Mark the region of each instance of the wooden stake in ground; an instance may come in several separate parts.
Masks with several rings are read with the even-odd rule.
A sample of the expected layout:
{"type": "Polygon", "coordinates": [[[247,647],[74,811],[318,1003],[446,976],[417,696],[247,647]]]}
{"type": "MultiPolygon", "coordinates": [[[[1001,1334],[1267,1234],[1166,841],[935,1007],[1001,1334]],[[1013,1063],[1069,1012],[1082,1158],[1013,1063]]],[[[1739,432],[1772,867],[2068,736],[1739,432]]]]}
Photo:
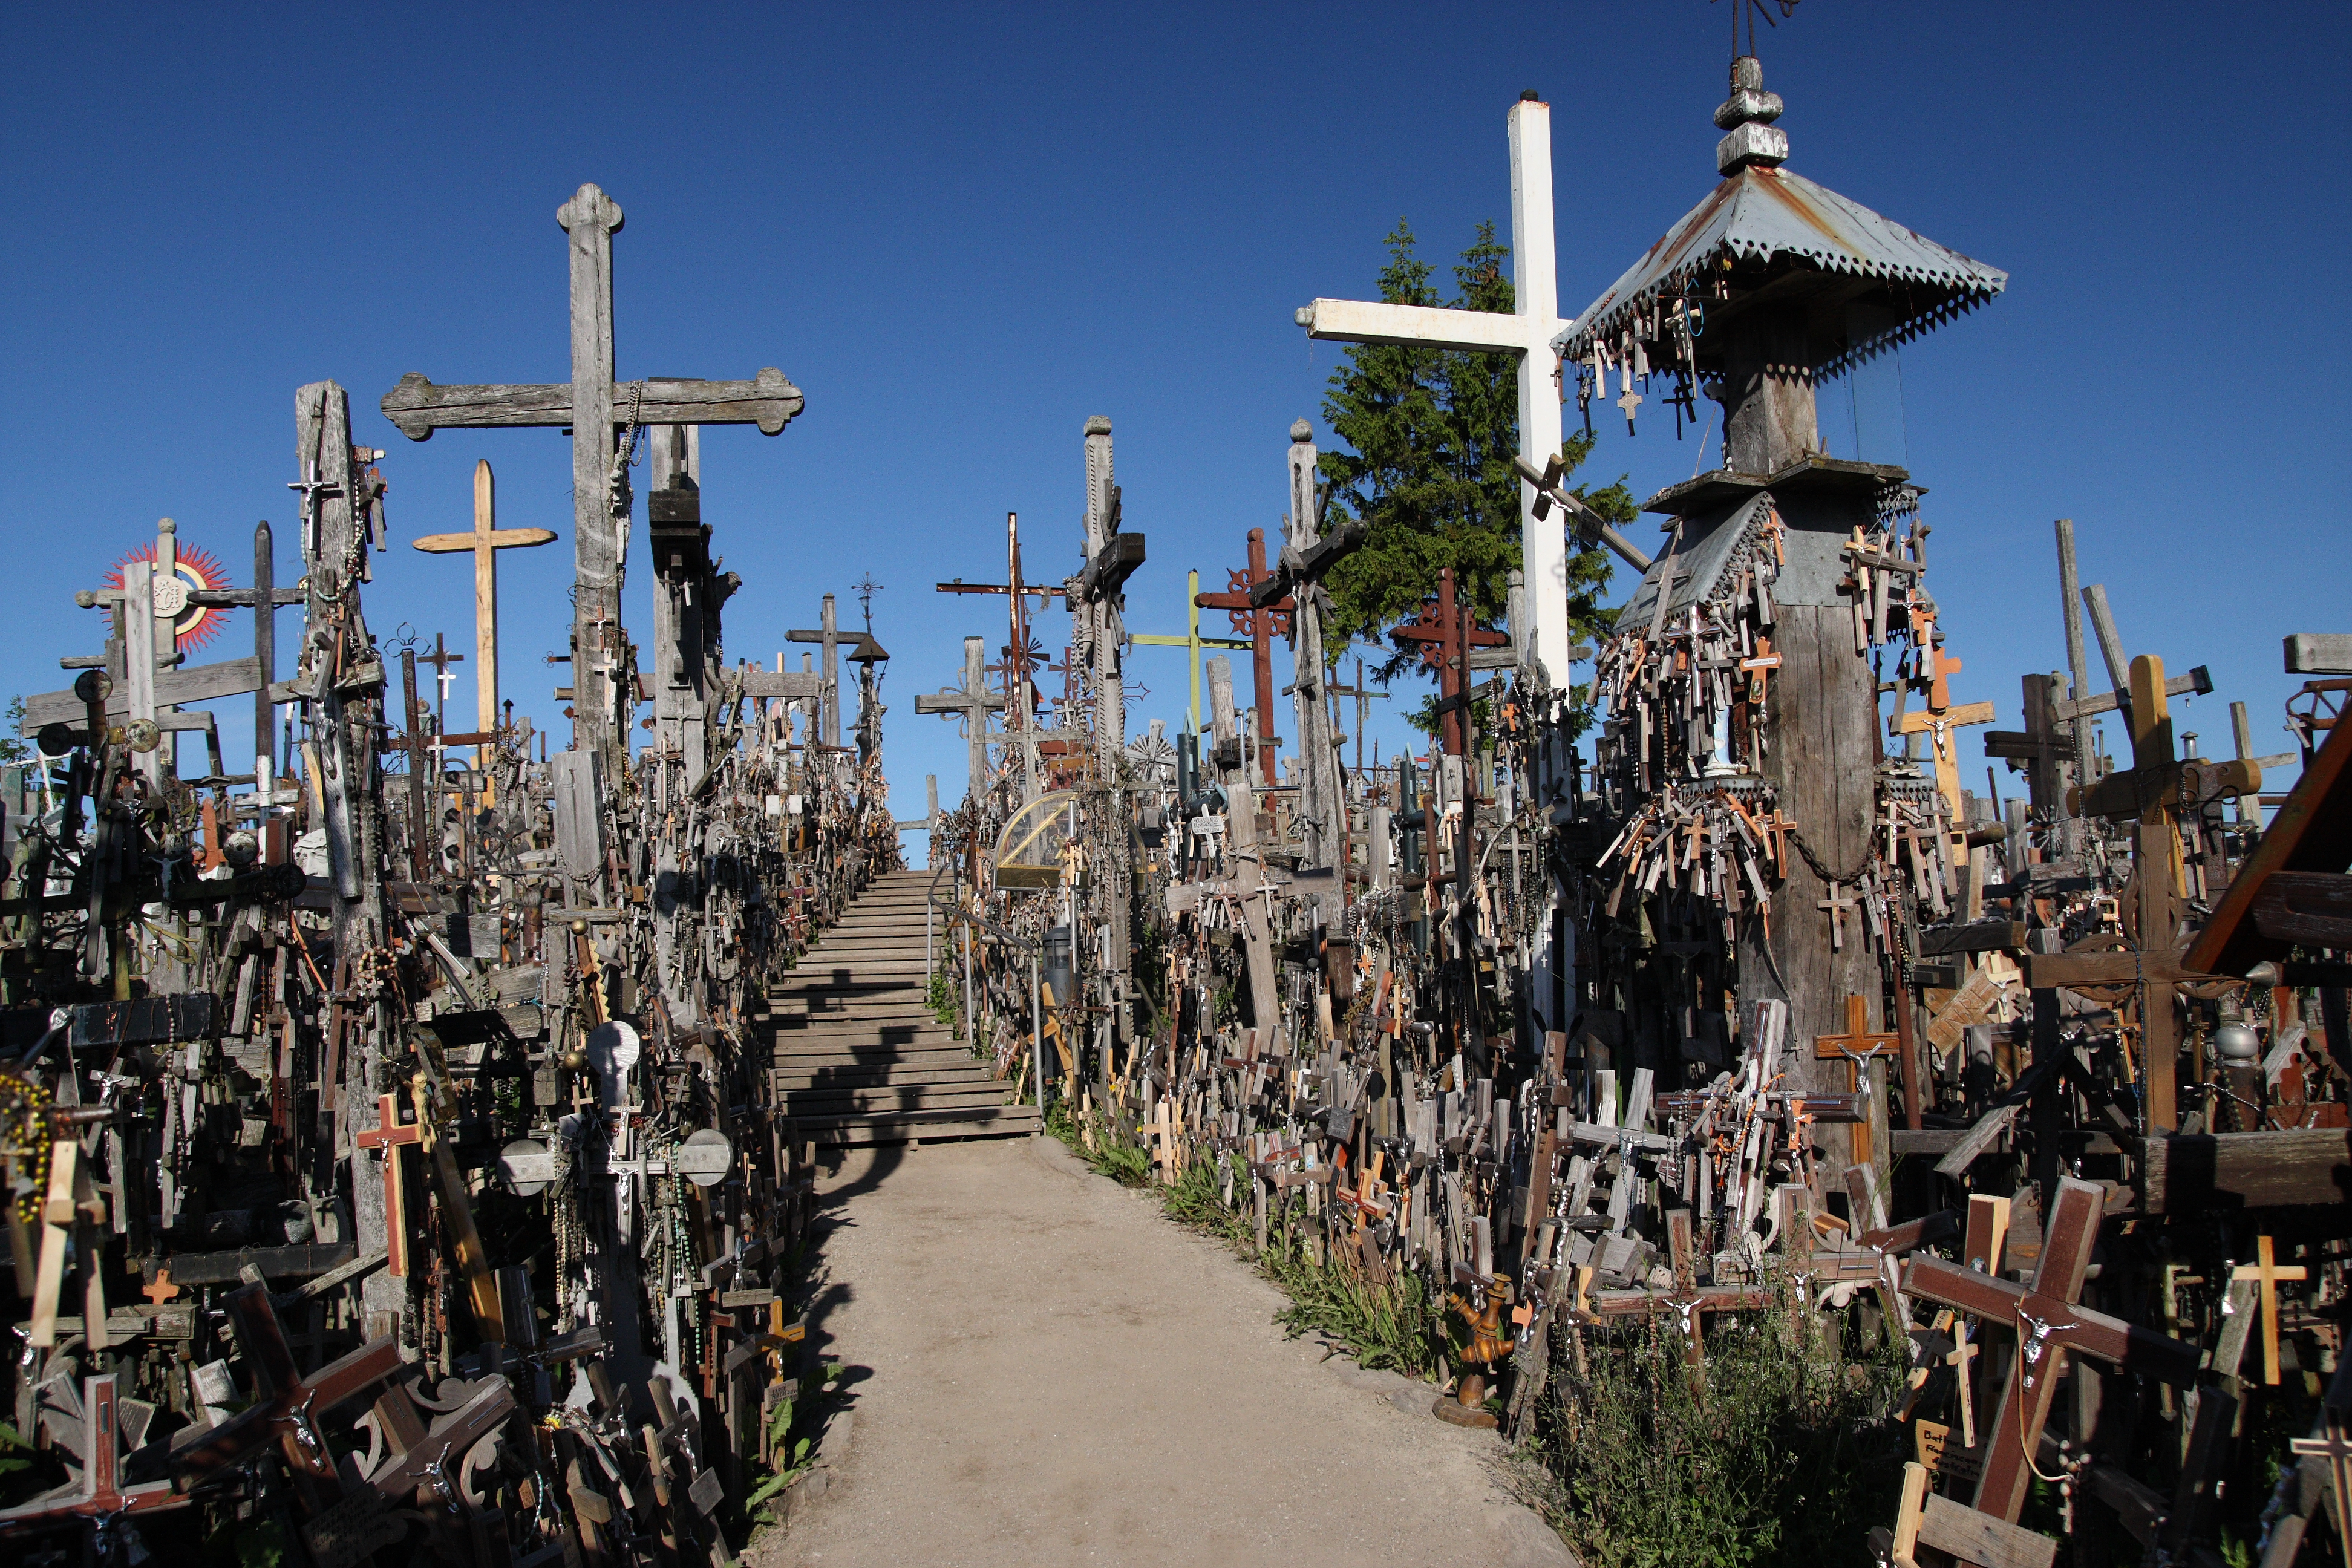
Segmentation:
{"type": "MultiPolygon", "coordinates": [[[[553,542],[558,536],[549,529],[498,529],[495,525],[494,480],[488,459],[478,460],[474,483],[474,525],[470,532],[431,534],[416,540],[414,548],[429,552],[470,552],[474,557],[478,732],[495,732],[499,723],[499,697],[496,552],[501,549],[534,547],[553,542]]],[[[484,742],[477,757],[486,764],[490,742],[484,742]]]]}
{"type": "Polygon", "coordinates": [[[2258,1237],[2258,1262],[2238,1268],[2232,1272],[2232,1279],[2258,1281],[2263,1321],[2264,1353],[2264,1384],[2278,1385],[2281,1372],[2278,1331],[2279,1310],[2276,1285],[2282,1281],[2302,1281],[2308,1276],[2305,1268],[2300,1265],[2281,1267],[2274,1264],[2274,1240],[2268,1234],[2258,1237]]]}

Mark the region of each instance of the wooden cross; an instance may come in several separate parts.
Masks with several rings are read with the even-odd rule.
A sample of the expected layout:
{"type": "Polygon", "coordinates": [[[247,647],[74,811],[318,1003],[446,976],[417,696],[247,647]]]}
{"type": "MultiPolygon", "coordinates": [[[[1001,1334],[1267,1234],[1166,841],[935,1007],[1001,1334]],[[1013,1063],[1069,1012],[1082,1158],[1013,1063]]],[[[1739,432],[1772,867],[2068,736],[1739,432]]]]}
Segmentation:
{"type": "Polygon", "coordinates": [[[2276,1286],[2281,1281],[2302,1281],[2307,1278],[2307,1270],[2301,1265],[2279,1266],[2274,1263],[2274,1241],[2269,1234],[2258,1237],[2258,1262],[2235,1268],[2231,1279],[2258,1282],[2263,1332],[2264,1363],[2264,1384],[2274,1386],[2280,1382],[2279,1331],[2279,1307],[2276,1286]]]}
{"type": "Polygon", "coordinates": [[[2021,1509],[2032,1474],[2031,1463],[2070,1351],[2182,1387],[2195,1384],[2202,1357],[2200,1348],[2081,1306],[2079,1300],[2104,1209],[2105,1188],[2071,1177],[2062,1177],[2032,1285],[2022,1286],[1933,1257],[1914,1257],[1905,1268],[1904,1291],[2013,1329],[2021,1339],[2007,1384],[1991,1416],[1990,1441],[1975,1500],[1976,1508],[2012,1523],[2021,1509]]]}
{"type": "MultiPolygon", "coordinates": [[[[553,542],[557,536],[551,530],[534,528],[497,529],[495,525],[494,483],[491,467],[486,458],[477,464],[474,484],[474,526],[470,532],[431,534],[415,541],[415,549],[430,552],[470,552],[474,556],[478,732],[494,732],[499,727],[499,696],[496,553],[500,549],[533,547],[553,542]]],[[[486,766],[489,744],[484,742],[478,760],[486,766]]]]}
{"type": "MultiPolygon", "coordinates": [[[[2176,757],[2162,660],[2145,654],[2131,660],[2129,679],[2134,767],[2069,792],[2069,806],[2076,815],[2136,820],[2134,858],[2137,893],[2137,949],[2097,953],[2027,955],[2027,976],[2030,988],[2086,984],[2137,984],[2147,1114],[2152,1126],[2168,1132],[2179,1125],[2176,1082],[2180,1037],[2175,1005],[2179,984],[2210,978],[2183,968],[2179,949],[2181,864],[2177,820],[2184,773],[2176,757]]],[[[2261,769],[2250,762],[2213,763],[2207,776],[2225,795],[2259,789],[2261,769]]]]}
{"type": "Polygon", "coordinates": [[[41,1246],[33,1291],[33,1310],[27,1329],[29,1344],[47,1350],[56,1344],[59,1306],[67,1275],[68,1243],[70,1237],[83,1280],[84,1334],[91,1349],[102,1350],[108,1345],[107,1310],[101,1273],[95,1266],[94,1226],[104,1222],[108,1212],[90,1178],[79,1140],[70,1136],[54,1141],[49,1162],[41,1246]]]}
{"type": "Polygon", "coordinates": [[[1507,638],[1502,634],[1475,625],[1468,605],[1459,599],[1454,571],[1449,567],[1440,571],[1437,595],[1423,605],[1419,618],[1393,630],[1397,639],[1418,645],[1423,663],[1438,673],[1440,687],[1438,710],[1444,720],[1444,742],[1448,754],[1461,756],[1468,754],[1467,693],[1470,684],[1469,647],[1507,646],[1507,638]]]}
{"type": "Polygon", "coordinates": [[[223,1299],[252,1387],[252,1403],[174,1455],[174,1478],[192,1482],[222,1467],[237,1464],[276,1441],[296,1472],[331,1486],[336,1470],[320,1429],[330,1410],[394,1376],[403,1365],[396,1336],[385,1335],[344,1356],[306,1380],[298,1370],[265,1283],[245,1284],[223,1299]]]}
{"type": "Polygon", "coordinates": [[[1248,534],[1247,568],[1230,573],[1228,592],[1194,595],[1196,607],[1229,610],[1234,630],[1248,632],[1252,653],[1259,736],[1255,743],[1264,782],[1270,786],[1280,784],[1277,752],[1280,745],[1274,730],[1275,689],[1272,671],[1270,637],[1276,634],[1288,635],[1296,601],[1288,595],[1261,606],[1254,604],[1249,589],[1270,577],[1265,559],[1264,530],[1253,528],[1248,534]]]}
{"type": "Polygon", "coordinates": [[[829,593],[822,595],[820,627],[788,630],[788,641],[822,646],[822,675],[827,694],[823,703],[822,740],[825,745],[841,746],[841,720],[838,677],[839,649],[844,640],[856,642],[856,638],[843,639],[837,626],[835,596],[829,593]]]}
{"type": "MultiPolygon", "coordinates": [[[[777,435],[804,406],[802,393],[772,366],[751,381],[643,380],[622,388],[614,386],[612,236],[623,226],[623,210],[594,184],[584,184],[556,216],[568,236],[572,366],[570,384],[438,386],[412,372],[381,400],[383,415],[413,440],[426,440],[438,428],[554,427],[572,430],[575,535],[575,644],[582,651],[595,646],[591,623],[617,620],[623,528],[616,526],[616,493],[625,498],[625,466],[616,473],[616,426],[754,424],[767,436],[777,435]]],[[[618,705],[606,685],[610,676],[594,672],[583,663],[575,667],[575,714],[581,736],[605,756],[607,776],[615,776],[618,705]]]]}
{"type": "Polygon", "coordinates": [[[983,668],[984,638],[968,636],[964,640],[963,682],[960,689],[944,689],[936,695],[918,695],[914,700],[917,714],[961,715],[967,725],[969,783],[969,799],[978,799],[988,781],[988,714],[1004,709],[1004,699],[992,695],[985,689],[983,668]]]}
{"type": "Polygon", "coordinates": [[[378,1096],[379,1123],[373,1128],[360,1129],[354,1135],[354,1142],[362,1147],[383,1151],[388,1275],[404,1279],[408,1272],[405,1165],[400,1149],[423,1142],[424,1129],[401,1122],[397,1097],[388,1094],[378,1096]]]}
{"type": "Polygon", "coordinates": [[[1368,724],[1370,701],[1390,700],[1390,694],[1384,689],[1370,689],[1365,683],[1364,662],[1360,657],[1356,661],[1355,683],[1351,686],[1335,685],[1328,688],[1328,695],[1353,699],[1355,712],[1353,737],[1355,747],[1355,769],[1360,774],[1363,766],[1364,731],[1368,724]]]}
{"type": "MultiPolygon", "coordinates": [[[[1308,338],[1511,354],[1517,360],[1520,462],[1535,470],[1537,479],[1562,449],[1563,426],[1553,341],[1574,325],[1558,318],[1549,106],[1530,97],[1510,106],[1508,120],[1512,205],[1512,278],[1515,313],[1509,315],[1394,304],[1318,299],[1296,313],[1308,338]]],[[[1566,530],[1537,510],[1540,492],[1523,468],[1520,476],[1523,565],[1533,626],[1512,628],[1514,644],[1528,649],[1553,690],[1570,685],[1566,530]]]]}
{"type": "Polygon", "coordinates": [[[1242,649],[1253,647],[1249,640],[1202,636],[1200,628],[1200,573],[1196,570],[1189,572],[1187,597],[1188,630],[1184,637],[1152,634],[1132,634],[1129,639],[1136,645],[1184,647],[1189,650],[1191,682],[1190,730],[1197,734],[1202,727],[1201,683],[1202,668],[1201,652],[1203,647],[1242,649]]]}
{"type": "Polygon", "coordinates": [[[160,1307],[177,1298],[181,1293],[180,1288],[171,1282],[169,1268],[158,1268],[152,1280],[142,1289],[141,1293],[155,1305],[160,1307]]]}
{"type": "Polygon", "coordinates": [[[83,1386],[82,1476],[79,1488],[71,1493],[39,1500],[0,1512],[0,1537],[71,1516],[97,1521],[100,1562],[111,1560],[104,1548],[108,1531],[123,1514],[141,1515],[188,1507],[194,1501],[166,1479],[123,1488],[120,1482],[121,1423],[115,1374],[86,1377],[83,1386]]]}
{"type": "MultiPolygon", "coordinates": [[[[1849,994],[1845,999],[1847,1033],[1816,1037],[1816,1060],[1833,1060],[1843,1057],[1849,1065],[1849,1088],[1866,1104],[1873,1087],[1866,1072],[1871,1062],[1881,1055],[1892,1055],[1900,1044],[1899,1033],[1869,1033],[1867,999],[1849,994]]],[[[1867,1110],[1851,1131],[1853,1159],[1856,1163],[1868,1164],[1872,1160],[1872,1142],[1867,1110]]],[[[1834,883],[1831,888],[1833,899],[1839,890],[1834,883]]],[[[1832,910],[1833,931],[1838,918],[1832,910]]]]}
{"type": "Polygon", "coordinates": [[[1972,1388],[1973,1371],[1970,1362],[1981,1352],[1970,1338],[1968,1324],[1957,1322],[1954,1327],[1955,1348],[1941,1359],[1955,1369],[1964,1449],[1973,1450],[1977,1446],[1974,1423],[1972,1388]]]}
{"type": "Polygon", "coordinates": [[[1829,912],[1832,921],[1833,948],[1843,949],[1843,923],[1846,910],[1860,910],[1858,901],[1844,896],[1844,884],[1832,879],[1826,885],[1827,898],[1817,901],[1816,908],[1829,912]]]}
{"type": "Polygon", "coordinates": [[[2021,767],[2028,781],[2030,803],[2037,812],[2057,813],[2063,805],[2059,767],[2076,762],[2075,743],[2070,730],[2061,728],[2054,713],[2061,677],[2053,674],[2026,674],[2021,679],[2024,731],[1989,731],[1983,738],[1986,757],[2009,760],[2013,769],[2021,767]]]}
{"type": "Polygon", "coordinates": [[[2323,1429],[2318,1436],[2291,1439],[2290,1447],[2297,1455],[2323,1458],[2328,1467],[2339,1538],[2348,1554],[2352,1554],[2352,1436],[2347,1436],[2343,1413],[2329,1405],[2323,1412],[2323,1429]]]}

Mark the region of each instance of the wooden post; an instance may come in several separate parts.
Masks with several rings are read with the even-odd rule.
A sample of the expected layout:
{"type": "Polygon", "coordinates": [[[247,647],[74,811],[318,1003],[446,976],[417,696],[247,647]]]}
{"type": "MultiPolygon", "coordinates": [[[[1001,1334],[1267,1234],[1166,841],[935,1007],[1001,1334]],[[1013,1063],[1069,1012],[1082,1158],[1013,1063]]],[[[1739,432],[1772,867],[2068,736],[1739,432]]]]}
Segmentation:
{"type": "MultiPolygon", "coordinates": [[[[1265,900],[1258,894],[1265,877],[1256,833],[1255,801],[1245,761],[1228,767],[1221,758],[1218,764],[1228,804],[1227,830],[1228,849],[1234,860],[1245,919],[1245,946],[1251,994],[1251,1024],[1271,1041],[1282,1017],[1265,900]]],[[[1229,661],[1222,655],[1208,661],[1213,722],[1220,752],[1227,742],[1237,742],[1229,661]]]]}

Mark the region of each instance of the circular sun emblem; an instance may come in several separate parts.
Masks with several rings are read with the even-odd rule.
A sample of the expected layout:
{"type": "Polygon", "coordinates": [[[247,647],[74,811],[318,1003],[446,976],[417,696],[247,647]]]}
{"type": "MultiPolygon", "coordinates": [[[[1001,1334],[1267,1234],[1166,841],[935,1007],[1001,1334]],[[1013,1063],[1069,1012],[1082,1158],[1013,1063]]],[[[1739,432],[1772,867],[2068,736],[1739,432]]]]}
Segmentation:
{"type": "MultiPolygon", "coordinates": [[[[223,564],[207,551],[180,542],[175,552],[176,577],[154,584],[154,613],[173,618],[175,651],[187,651],[205,645],[220,630],[226,609],[190,604],[192,591],[226,589],[233,585],[223,564]]],[[[156,551],[152,543],[126,554],[106,577],[106,586],[119,590],[123,586],[125,567],[134,561],[154,561],[156,551]]]]}

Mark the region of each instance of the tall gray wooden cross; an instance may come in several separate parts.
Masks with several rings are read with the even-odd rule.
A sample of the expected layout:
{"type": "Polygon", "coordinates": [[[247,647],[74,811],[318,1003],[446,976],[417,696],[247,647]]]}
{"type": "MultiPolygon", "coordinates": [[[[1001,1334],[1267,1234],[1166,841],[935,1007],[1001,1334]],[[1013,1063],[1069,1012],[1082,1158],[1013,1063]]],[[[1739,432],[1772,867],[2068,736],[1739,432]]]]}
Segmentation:
{"type": "Polygon", "coordinates": [[[964,640],[963,684],[960,690],[944,690],[936,695],[919,695],[914,700],[917,714],[961,714],[968,727],[969,781],[967,800],[976,800],[988,780],[988,713],[1003,709],[1006,700],[986,690],[984,667],[984,637],[968,636],[964,640]]]}
{"type": "MultiPolygon", "coordinates": [[[[1551,338],[1571,323],[1557,319],[1549,106],[1530,97],[1512,105],[1508,117],[1512,195],[1512,272],[1516,313],[1509,315],[1319,298],[1296,311],[1295,319],[1311,338],[1460,351],[1508,353],[1517,355],[1521,452],[1539,473],[1562,446],[1561,400],[1553,377],[1551,338]]],[[[1523,554],[1534,627],[1511,626],[1511,644],[1528,648],[1552,688],[1565,689],[1569,674],[1565,528],[1536,514],[1537,489],[1521,478],[1523,554]]]]}
{"type": "Polygon", "coordinates": [[[821,740],[825,745],[838,748],[841,744],[841,708],[838,679],[839,646],[843,640],[838,632],[835,595],[826,594],[822,598],[820,628],[788,630],[790,642],[822,644],[824,692],[822,701],[821,740]]]}
{"type": "Polygon", "coordinates": [[[615,440],[616,427],[751,424],[775,436],[804,405],[802,393],[772,366],[749,382],[646,379],[615,387],[611,237],[623,226],[623,210],[593,184],[583,184],[556,216],[569,236],[572,376],[569,384],[440,386],[412,372],[381,400],[383,415],[413,440],[426,440],[439,428],[559,427],[572,432],[576,592],[573,649],[575,739],[605,757],[608,774],[625,763],[626,706],[635,695],[625,686],[619,599],[628,515],[627,447],[615,440]]]}

